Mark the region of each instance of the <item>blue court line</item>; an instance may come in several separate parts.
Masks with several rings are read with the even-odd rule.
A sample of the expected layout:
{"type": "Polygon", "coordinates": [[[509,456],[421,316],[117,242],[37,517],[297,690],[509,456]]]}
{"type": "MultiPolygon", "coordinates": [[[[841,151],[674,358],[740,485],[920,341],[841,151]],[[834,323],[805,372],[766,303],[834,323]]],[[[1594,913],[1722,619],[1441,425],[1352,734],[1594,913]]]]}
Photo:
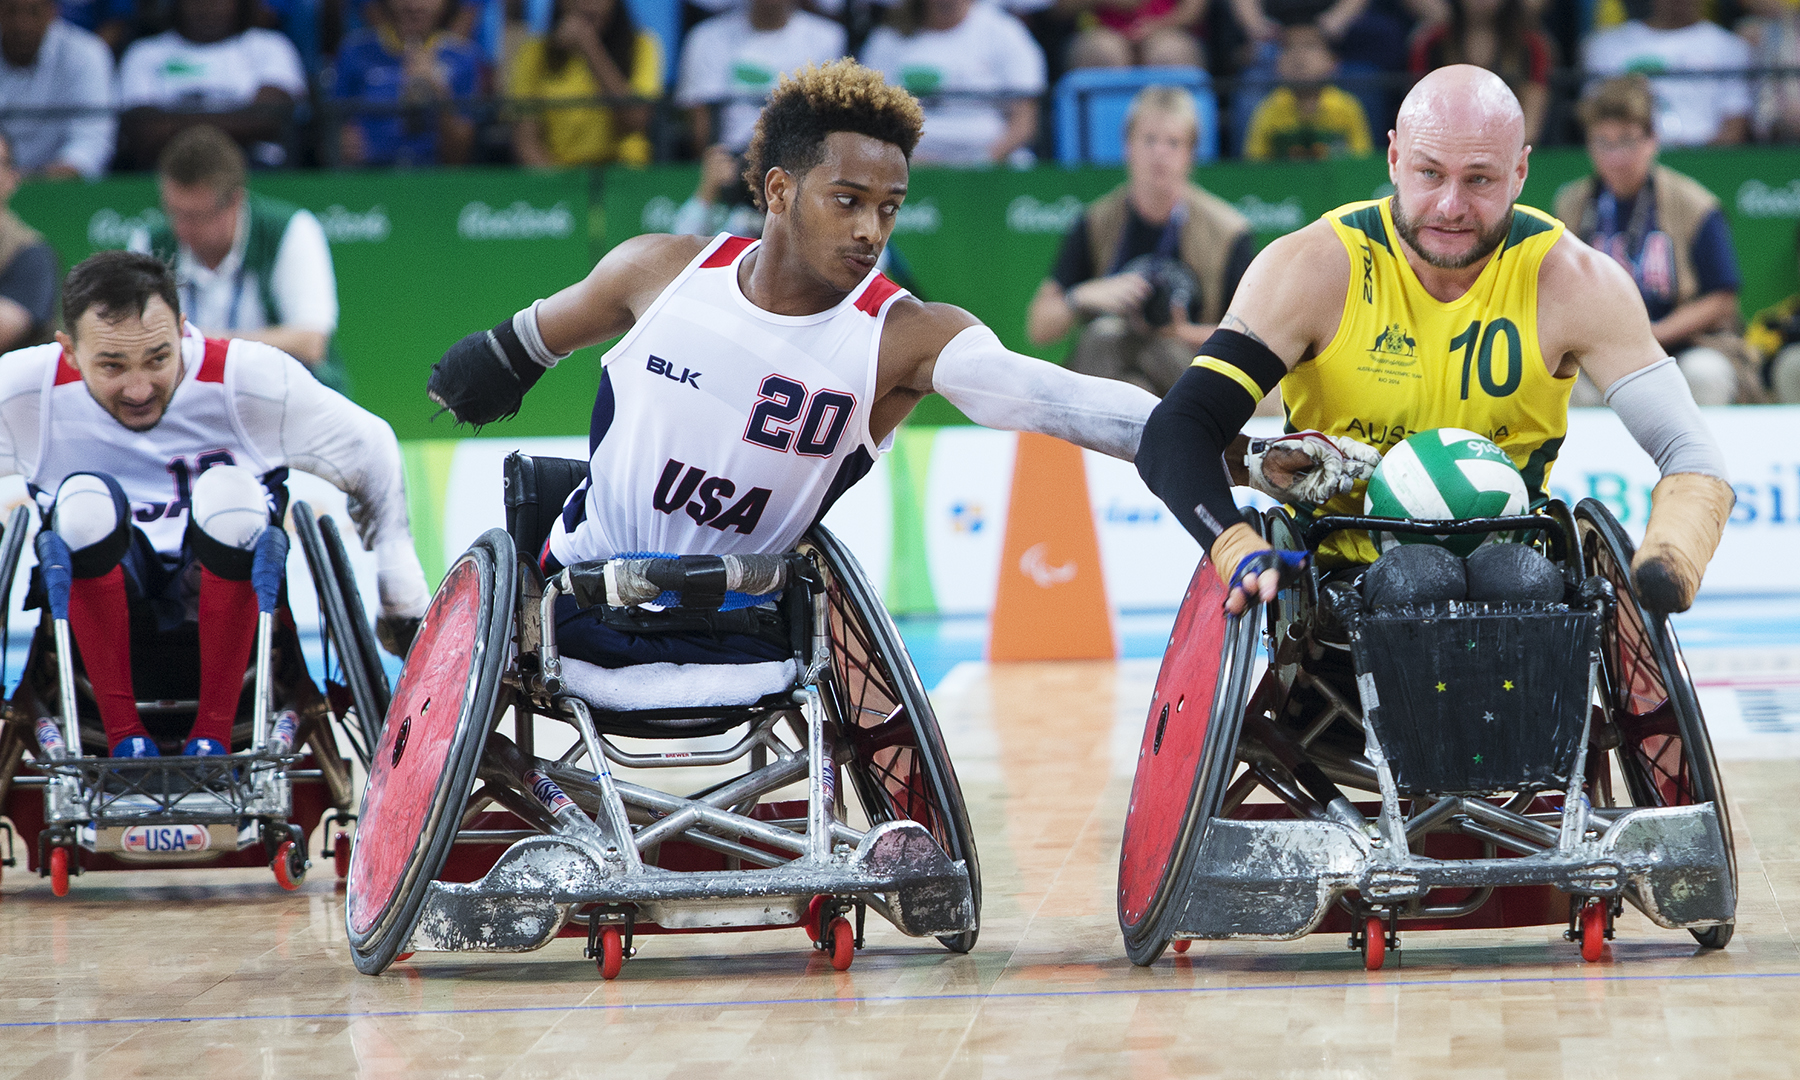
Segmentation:
{"type": "Polygon", "coordinates": [[[1729,972],[1721,973],[1655,974],[1604,976],[1549,976],[1510,978],[1414,979],[1409,980],[1187,987],[921,995],[902,995],[632,1003],[391,1011],[167,1017],[0,1022],[0,1029],[212,1022],[334,1020],[588,1012],[619,1012],[660,1009],[727,1008],[846,1004],[875,1005],[941,1002],[1070,999],[1133,995],[1214,994],[1242,991],[1247,992],[1515,985],[1714,981],[1736,979],[1800,979],[1800,972],[1729,972]]]}

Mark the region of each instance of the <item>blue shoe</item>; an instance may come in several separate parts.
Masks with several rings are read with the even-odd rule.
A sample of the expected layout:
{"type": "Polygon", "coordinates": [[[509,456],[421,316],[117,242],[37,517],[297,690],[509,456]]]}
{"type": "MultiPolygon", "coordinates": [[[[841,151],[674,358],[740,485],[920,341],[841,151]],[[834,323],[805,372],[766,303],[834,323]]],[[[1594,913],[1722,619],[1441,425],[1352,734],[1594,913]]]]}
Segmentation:
{"type": "Polygon", "coordinates": [[[111,749],[111,756],[115,758],[153,758],[162,756],[154,741],[144,736],[132,736],[122,740],[111,749]]]}
{"type": "Polygon", "coordinates": [[[184,745],[183,757],[228,756],[229,752],[228,748],[218,741],[208,738],[192,738],[184,745]]]}

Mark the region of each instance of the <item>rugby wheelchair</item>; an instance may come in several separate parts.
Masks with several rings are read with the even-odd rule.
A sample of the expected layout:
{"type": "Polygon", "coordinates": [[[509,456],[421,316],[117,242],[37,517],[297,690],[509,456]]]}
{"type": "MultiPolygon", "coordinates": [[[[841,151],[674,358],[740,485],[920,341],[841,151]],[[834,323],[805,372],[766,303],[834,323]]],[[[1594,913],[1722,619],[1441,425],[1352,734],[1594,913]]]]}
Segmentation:
{"type": "MultiPolygon", "coordinates": [[[[328,830],[323,852],[343,878],[349,869],[355,788],[339,735],[366,770],[389,687],[336,521],[300,501],[291,506],[291,519],[318,597],[326,690],[322,693],[309,672],[286,596],[287,531],[277,526],[264,530],[258,545],[253,579],[259,611],[251,662],[245,673],[230,755],[193,758],[179,756],[197,707],[198,681],[190,644],[162,640],[138,644],[151,662],[133,665],[139,715],[165,757],[144,759],[111,759],[90,684],[70,643],[68,550],[48,528],[37,533],[38,583],[43,609],[19,682],[0,723],[0,804],[7,847],[5,865],[17,864],[11,848],[15,828],[31,869],[50,880],[55,896],[67,895],[71,876],[94,870],[269,866],[283,889],[298,889],[309,867],[308,841],[315,828],[328,830]]],[[[0,637],[29,527],[30,510],[15,508],[0,535],[0,637]]]]}
{"type": "Polygon", "coordinates": [[[560,936],[583,938],[604,979],[616,978],[639,936],[656,934],[802,927],[838,971],[849,967],[871,909],[910,936],[934,936],[955,953],[971,949],[979,931],[980,869],[962,796],[931,707],[894,626],[852,555],[825,527],[815,526],[792,554],[765,556],[619,558],[571,567],[544,580],[535,560],[566,497],[587,474],[587,462],[514,454],[504,464],[507,530],[489,530],[450,568],[420,625],[375,751],[346,893],[346,925],[356,967],[372,975],[420,950],[530,951],[560,936]],[[636,634],[722,632],[727,591],[779,599],[758,611],[785,624],[791,660],[748,665],[647,665],[609,671],[559,654],[554,606],[562,594],[636,634]]]}
{"type": "Polygon", "coordinates": [[[1605,505],[1586,499],[1573,510],[1555,501],[1539,514],[1444,523],[1330,516],[1304,525],[1280,509],[1246,519],[1280,550],[1311,550],[1338,528],[1433,534],[1515,531],[1561,567],[1563,602],[1455,602],[1369,608],[1346,572],[1323,573],[1315,566],[1271,603],[1228,617],[1218,576],[1207,560],[1195,572],[1165,655],[1143,736],[1122,847],[1117,904],[1128,956],[1136,965],[1151,965],[1170,944],[1184,953],[1193,939],[1294,939],[1316,931],[1344,933],[1371,971],[1399,944],[1399,930],[1564,925],[1586,961],[1598,960],[1627,901],[1660,927],[1689,930],[1702,947],[1723,948],[1733,933],[1737,870],[1724,794],[1699,704],[1668,619],[1639,603],[1629,572],[1634,546],[1605,505]]]}

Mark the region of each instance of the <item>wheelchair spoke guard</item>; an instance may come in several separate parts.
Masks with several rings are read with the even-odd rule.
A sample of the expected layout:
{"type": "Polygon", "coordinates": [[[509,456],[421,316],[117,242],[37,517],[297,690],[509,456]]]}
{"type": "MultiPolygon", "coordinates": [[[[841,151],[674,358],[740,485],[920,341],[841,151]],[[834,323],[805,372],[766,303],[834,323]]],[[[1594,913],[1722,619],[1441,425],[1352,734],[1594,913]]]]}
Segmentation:
{"type": "MultiPolygon", "coordinates": [[[[979,863],[964,801],[928,697],[895,626],[855,559],[837,538],[820,525],[807,537],[823,562],[832,646],[833,683],[854,754],[847,771],[871,825],[890,820],[911,820],[923,825],[953,861],[964,862],[978,918],[980,906],[979,863]]],[[[952,951],[966,952],[974,946],[978,930],[939,938],[952,951]]]]}
{"type": "MultiPolygon", "coordinates": [[[[1575,516],[1587,571],[1611,582],[1618,599],[1612,618],[1602,631],[1602,689],[1607,717],[1618,734],[1617,760],[1631,804],[1642,806],[1684,806],[1710,802],[1714,805],[1731,866],[1733,891],[1736,886],[1736,861],[1723,786],[1697,696],[1668,617],[1647,609],[1638,598],[1629,570],[1636,548],[1606,505],[1589,498],[1577,505],[1575,516]]],[[[1730,923],[1692,932],[1705,946],[1722,947],[1732,934],[1730,923]]]]}
{"type": "Polygon", "coordinates": [[[1231,776],[1259,629],[1256,617],[1229,617],[1222,607],[1227,593],[1209,558],[1201,560],[1184,597],[1158,677],[1138,757],[1121,850],[1117,895],[1119,921],[1132,962],[1142,965],[1152,963],[1167,945],[1168,903],[1186,895],[1186,855],[1195,848],[1207,821],[1216,813],[1231,776]]]}
{"type": "Polygon", "coordinates": [[[451,847],[498,702],[501,676],[506,659],[516,584],[514,547],[508,534],[496,529],[486,532],[448,571],[424,618],[397,687],[374,753],[347,884],[346,923],[356,967],[367,975],[381,972],[405,945],[429,883],[440,872],[451,847]]]}

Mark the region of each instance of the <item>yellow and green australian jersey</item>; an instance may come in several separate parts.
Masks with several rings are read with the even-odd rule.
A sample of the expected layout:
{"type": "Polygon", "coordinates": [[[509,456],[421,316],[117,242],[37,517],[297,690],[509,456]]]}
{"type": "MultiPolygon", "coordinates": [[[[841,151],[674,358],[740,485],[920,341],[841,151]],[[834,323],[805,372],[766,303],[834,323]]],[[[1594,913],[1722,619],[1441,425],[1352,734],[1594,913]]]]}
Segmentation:
{"type": "MultiPolygon", "coordinates": [[[[1546,501],[1549,472],[1566,434],[1568,401],[1575,379],[1554,377],[1546,365],[1538,339],[1538,274],[1542,260],[1565,230],[1561,222],[1537,210],[1516,205],[1509,234],[1466,293],[1455,301],[1440,301],[1425,291],[1401,249],[1388,199],[1346,205],[1325,215],[1350,255],[1350,281],[1337,333],[1317,356],[1296,366],[1280,383],[1289,430],[1313,429],[1362,441],[1383,453],[1418,431],[1454,426],[1483,434],[1504,449],[1521,472],[1534,507],[1546,501]]],[[[1343,532],[1329,537],[1319,552],[1326,565],[1373,561],[1379,555],[1366,534],[1343,532]]],[[[1360,485],[1353,493],[1336,497],[1322,507],[1297,508],[1315,514],[1362,514],[1364,494],[1360,485]]]]}

